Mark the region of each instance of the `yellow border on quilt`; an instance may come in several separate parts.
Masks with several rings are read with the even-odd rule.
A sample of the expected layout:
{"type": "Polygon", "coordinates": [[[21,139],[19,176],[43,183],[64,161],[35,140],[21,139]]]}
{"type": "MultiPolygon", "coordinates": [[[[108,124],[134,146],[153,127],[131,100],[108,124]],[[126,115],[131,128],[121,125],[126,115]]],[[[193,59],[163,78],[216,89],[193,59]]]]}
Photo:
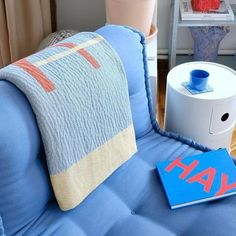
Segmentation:
{"type": "Polygon", "coordinates": [[[78,162],[63,172],[55,175],[50,176],[54,191],[55,194],[60,207],[63,210],[67,210],[71,209],[75,207],[85,199],[88,195],[120,166],[132,156],[137,150],[133,125],[130,125],[129,127],[119,133],[111,139],[101,146],[83,158],[78,162]]]}

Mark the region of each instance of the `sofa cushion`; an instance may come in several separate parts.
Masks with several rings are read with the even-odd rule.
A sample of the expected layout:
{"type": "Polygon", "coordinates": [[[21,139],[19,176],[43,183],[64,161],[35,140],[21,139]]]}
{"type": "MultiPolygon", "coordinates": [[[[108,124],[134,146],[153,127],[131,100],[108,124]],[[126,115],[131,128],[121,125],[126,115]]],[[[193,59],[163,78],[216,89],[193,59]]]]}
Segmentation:
{"type": "Polygon", "coordinates": [[[47,209],[31,227],[27,231],[22,230],[20,233],[26,235],[41,235],[46,236],[53,232],[58,236],[64,235],[65,231],[69,236],[78,235],[85,235],[94,236],[98,235],[115,236],[122,236],[126,235],[139,236],[147,235],[152,236],[160,235],[167,236],[177,236],[181,235],[190,236],[200,236],[198,235],[210,236],[214,235],[221,236],[235,235],[236,229],[235,219],[236,209],[236,197],[232,196],[218,201],[200,204],[179,209],[171,210],[155,167],[157,160],[172,160],[177,156],[187,156],[201,153],[202,151],[194,147],[172,138],[168,138],[165,134],[161,135],[153,131],[139,140],[137,144],[139,152],[130,160],[122,166],[102,184],[79,206],[73,210],[66,212],[61,212],[55,203],[50,203],[47,209]]]}
{"type": "Polygon", "coordinates": [[[153,128],[153,124],[155,120],[152,109],[151,99],[151,95],[149,83],[149,79],[146,58],[145,39],[143,35],[135,30],[131,28],[124,27],[116,25],[107,25],[95,31],[99,34],[105,38],[111,45],[116,51],[120,57],[123,63],[125,69],[128,82],[131,107],[132,114],[136,137],[139,138],[143,136],[149,132],[153,128]]]}
{"type": "Polygon", "coordinates": [[[1,109],[0,122],[0,203],[0,213],[2,217],[7,235],[10,235],[34,220],[36,218],[43,212],[49,199],[50,199],[51,194],[47,170],[44,165],[45,160],[40,155],[41,141],[39,132],[35,120],[35,118],[26,98],[15,86],[5,81],[0,81],[0,105],[1,109]]]}

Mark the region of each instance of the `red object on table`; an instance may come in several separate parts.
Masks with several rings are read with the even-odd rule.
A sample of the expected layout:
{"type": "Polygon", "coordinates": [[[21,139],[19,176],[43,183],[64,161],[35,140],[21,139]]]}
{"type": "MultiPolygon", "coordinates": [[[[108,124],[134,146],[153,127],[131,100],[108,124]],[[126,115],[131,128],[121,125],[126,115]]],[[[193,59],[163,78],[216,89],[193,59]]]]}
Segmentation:
{"type": "Polygon", "coordinates": [[[212,9],[219,9],[220,5],[220,0],[211,0],[211,5],[212,3],[211,8],[212,9]]]}
{"type": "Polygon", "coordinates": [[[191,0],[192,6],[195,11],[198,11],[205,12],[211,9],[218,9],[220,6],[220,0],[191,0]]]}

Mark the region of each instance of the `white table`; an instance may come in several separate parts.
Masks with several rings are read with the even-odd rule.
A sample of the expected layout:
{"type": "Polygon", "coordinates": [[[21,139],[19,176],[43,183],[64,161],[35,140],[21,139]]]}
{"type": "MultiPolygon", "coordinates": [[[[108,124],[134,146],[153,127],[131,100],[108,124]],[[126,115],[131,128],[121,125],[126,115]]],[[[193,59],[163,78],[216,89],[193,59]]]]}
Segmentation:
{"type": "Polygon", "coordinates": [[[236,72],[228,67],[219,64],[207,62],[191,62],[189,63],[185,63],[175,67],[169,72],[167,79],[166,111],[165,114],[165,128],[167,131],[171,131],[179,133],[207,146],[213,148],[219,148],[224,147],[229,148],[236,119],[236,72]],[[209,72],[209,84],[214,88],[214,92],[202,93],[197,95],[193,95],[181,85],[184,82],[189,80],[190,71],[195,69],[201,69],[209,72]]]}

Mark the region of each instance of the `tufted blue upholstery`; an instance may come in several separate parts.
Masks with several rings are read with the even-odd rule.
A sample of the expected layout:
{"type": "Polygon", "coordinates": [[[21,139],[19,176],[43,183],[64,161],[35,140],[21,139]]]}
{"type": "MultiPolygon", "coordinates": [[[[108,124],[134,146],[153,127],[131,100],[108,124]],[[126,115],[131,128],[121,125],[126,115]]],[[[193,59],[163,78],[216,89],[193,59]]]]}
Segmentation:
{"type": "Polygon", "coordinates": [[[207,235],[226,236],[235,235],[236,229],[236,197],[231,197],[218,201],[174,210],[170,210],[158,176],[155,169],[155,165],[158,160],[170,160],[180,155],[185,156],[199,153],[208,149],[176,135],[163,132],[153,122],[153,114],[149,113],[150,105],[148,84],[144,76],[142,47],[140,43],[142,39],[139,34],[118,26],[107,26],[99,31],[116,49],[124,63],[130,88],[129,88],[133,117],[136,131],[138,151],[132,158],[118,169],[76,208],[67,212],[62,212],[58,207],[52,195],[45,165],[45,160],[42,154],[40,136],[36,125],[34,116],[24,95],[12,85],[4,81],[0,81],[0,214],[3,220],[6,235],[54,235],[61,236],[68,235],[95,236],[99,235],[116,236],[145,236],[171,236],[175,235],[192,236],[207,235]],[[143,68],[136,71],[135,66],[143,68]]]}

